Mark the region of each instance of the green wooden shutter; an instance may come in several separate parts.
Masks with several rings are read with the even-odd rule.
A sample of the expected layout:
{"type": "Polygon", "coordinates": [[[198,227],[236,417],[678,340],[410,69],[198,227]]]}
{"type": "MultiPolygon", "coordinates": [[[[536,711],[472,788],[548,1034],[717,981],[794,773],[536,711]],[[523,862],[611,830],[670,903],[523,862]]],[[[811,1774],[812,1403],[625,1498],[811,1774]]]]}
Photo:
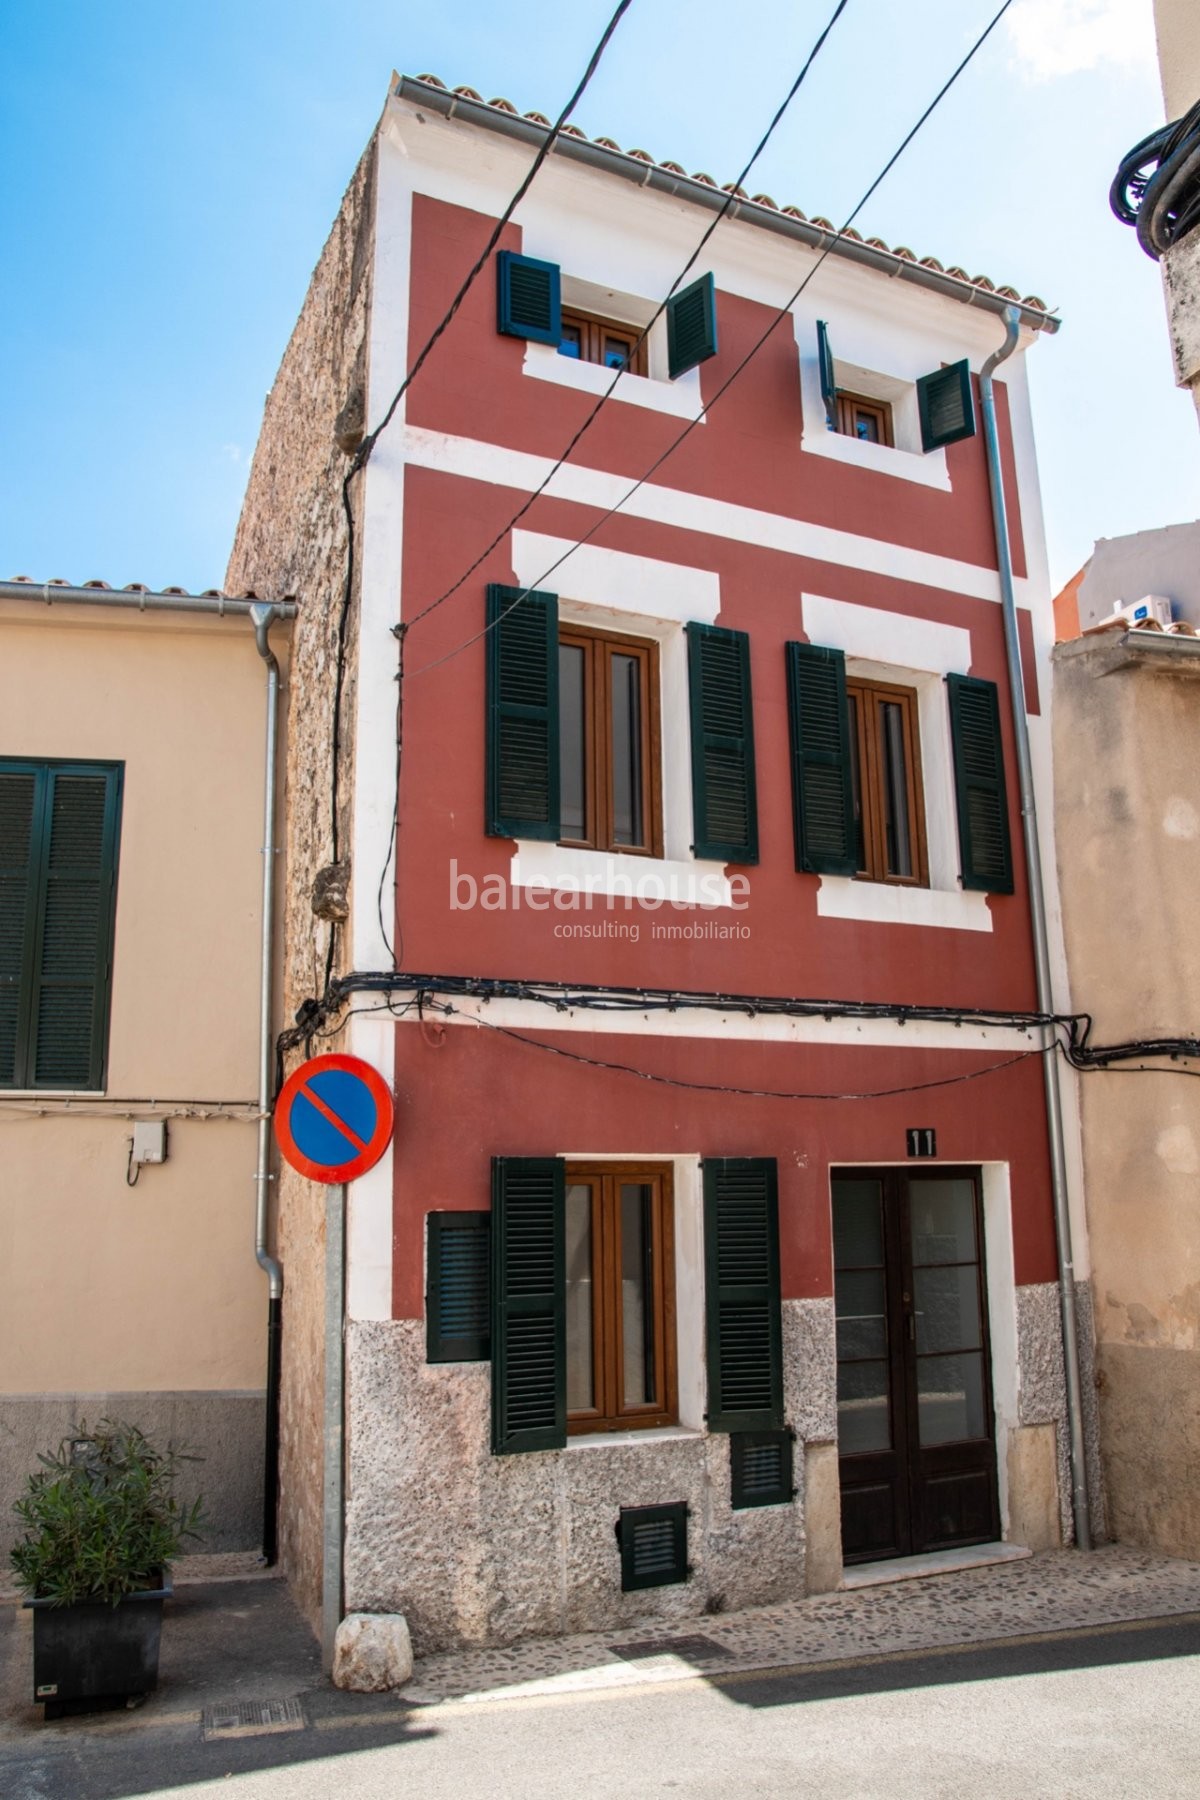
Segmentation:
{"type": "Polygon", "coordinates": [[[565,1448],[566,1441],[565,1216],[565,1165],[557,1158],[494,1158],[492,1172],[492,1450],[497,1454],[565,1448]]]}
{"type": "Polygon", "coordinates": [[[560,835],[560,790],[557,596],[490,584],[487,590],[487,635],[486,832],[491,835],[556,841],[560,835]]]}
{"type": "Polygon", "coordinates": [[[1011,894],[1014,890],[1013,871],[997,685],[989,681],[953,674],[947,676],[954,757],[962,884],[965,889],[1011,894]]]}
{"type": "Polygon", "coordinates": [[[843,651],[791,642],[786,647],[796,869],[803,872],[854,876],[858,868],[849,719],[843,651]]]}
{"type": "Polygon", "coordinates": [[[717,353],[718,341],[714,277],[709,273],[669,298],[666,304],[668,336],[668,374],[672,380],[717,353]]]}
{"type": "Polygon", "coordinates": [[[490,1360],[490,1214],[481,1212],[431,1212],[428,1217],[426,1307],[428,1363],[490,1360]]]}
{"type": "Polygon", "coordinates": [[[497,291],[498,329],[501,333],[557,346],[561,338],[561,282],[558,265],[503,250],[497,256],[497,291]]]}
{"type": "Polygon", "coordinates": [[[706,1265],[706,1314],[709,1430],[725,1432],[773,1430],[783,1428],[782,1344],[776,1160],[772,1159],[707,1159],[703,1166],[706,1265]]]}
{"type": "Polygon", "coordinates": [[[821,392],[826,412],[828,428],[835,432],[838,428],[837,387],[833,360],[826,322],[817,320],[818,354],[821,392]]]}
{"type": "Polygon", "coordinates": [[[687,626],[688,643],[694,834],[693,852],[699,857],[743,864],[758,863],[755,761],[749,639],[746,633],[694,622],[687,626]]]}
{"type": "Polygon", "coordinates": [[[53,1089],[93,1089],[103,1087],[109,1005],[121,776],[118,765],[7,763],[0,770],[0,1084],[53,1089]]]}
{"type": "Polygon", "coordinates": [[[974,402],[969,363],[965,360],[922,377],[916,382],[923,451],[928,452],[974,435],[976,430],[974,402]]]}
{"type": "Polygon", "coordinates": [[[0,764],[0,1086],[23,1085],[28,1035],[28,1010],[33,978],[33,955],[39,906],[39,873],[42,849],[41,817],[45,795],[45,773],[32,765],[0,764]]]}

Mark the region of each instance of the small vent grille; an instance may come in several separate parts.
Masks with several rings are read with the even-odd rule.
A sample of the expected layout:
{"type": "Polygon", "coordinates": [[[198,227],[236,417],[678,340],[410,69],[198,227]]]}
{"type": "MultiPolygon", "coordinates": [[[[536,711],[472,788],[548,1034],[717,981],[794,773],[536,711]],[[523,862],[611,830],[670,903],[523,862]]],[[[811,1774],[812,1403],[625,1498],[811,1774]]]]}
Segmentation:
{"type": "Polygon", "coordinates": [[[685,1582],[688,1576],[687,1545],[687,1506],[685,1501],[663,1505],[622,1509],[615,1529],[621,1554],[622,1590],[626,1592],[685,1582]]]}
{"type": "Polygon", "coordinates": [[[793,1473],[793,1434],[788,1430],[758,1433],[735,1433],[731,1435],[731,1506],[738,1509],[790,1503],[794,1496],[793,1473]]]}

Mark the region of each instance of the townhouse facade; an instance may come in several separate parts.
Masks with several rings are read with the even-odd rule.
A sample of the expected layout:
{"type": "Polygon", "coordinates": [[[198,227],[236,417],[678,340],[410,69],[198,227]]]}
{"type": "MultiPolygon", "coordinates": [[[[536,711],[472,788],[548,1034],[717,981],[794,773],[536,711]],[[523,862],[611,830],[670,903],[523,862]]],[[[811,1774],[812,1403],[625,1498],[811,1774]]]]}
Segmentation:
{"type": "Polygon", "coordinates": [[[270,1550],[264,1498],[268,1416],[268,1281],[256,1259],[256,1175],[263,1145],[260,1080],[263,1025],[269,1050],[278,1023],[262,1016],[265,728],[295,606],[260,605],[251,598],[13,580],[0,583],[0,1121],[5,1154],[0,1259],[6,1284],[0,1324],[0,1552],[18,1532],[11,1508],[38,1462],[79,1424],[107,1416],[136,1424],[159,1445],[171,1440],[202,1459],[187,1471],[189,1493],[205,1496],[207,1552],[270,1550]]]}
{"type": "MultiPolygon", "coordinates": [[[[393,1148],[349,1193],[345,1265],[344,1610],[405,1613],[418,1650],[684,1617],[834,1587],[854,1564],[983,1543],[1043,1546],[1072,1539],[1060,1306],[1042,1050],[996,549],[977,383],[1015,305],[1020,339],[995,384],[1034,778],[1048,805],[1050,605],[1024,354],[1053,326],[1040,301],[743,195],[687,267],[724,194],[707,178],[574,132],[563,136],[414,381],[388,410],[545,138],[548,121],[427,77],[397,79],[336,221],[269,400],[226,585],[302,593],[289,692],[285,967],[286,1067],[308,1047],[363,1055],[395,1089],[393,1148]]],[[[325,1194],[281,1169],[277,1237],[287,1291],[281,1423],[281,1554],[306,1610],[319,1612],[325,1557],[321,1327],[340,1299],[325,1274],[325,1194]]],[[[1090,1394],[1090,1288],[1077,1218],[1079,1345],[1090,1394]]]]}

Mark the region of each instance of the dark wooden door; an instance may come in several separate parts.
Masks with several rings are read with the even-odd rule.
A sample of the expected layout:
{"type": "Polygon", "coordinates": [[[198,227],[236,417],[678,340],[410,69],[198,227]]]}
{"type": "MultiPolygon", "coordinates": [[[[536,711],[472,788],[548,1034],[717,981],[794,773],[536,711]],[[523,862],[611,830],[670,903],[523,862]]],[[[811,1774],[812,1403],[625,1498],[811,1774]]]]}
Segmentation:
{"type": "Polygon", "coordinates": [[[984,1275],[981,1198],[978,1170],[960,1169],[874,1169],[838,1171],[832,1182],[838,1373],[838,1424],[844,1561],[862,1561],[986,1541],[999,1535],[999,1518],[984,1275]]]}

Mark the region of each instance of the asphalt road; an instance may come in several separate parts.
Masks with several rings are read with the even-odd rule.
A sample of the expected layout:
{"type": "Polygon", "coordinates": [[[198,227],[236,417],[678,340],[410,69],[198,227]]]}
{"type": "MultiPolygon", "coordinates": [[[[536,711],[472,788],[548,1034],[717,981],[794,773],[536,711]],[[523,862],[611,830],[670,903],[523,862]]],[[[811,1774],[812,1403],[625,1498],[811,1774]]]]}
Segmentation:
{"type": "Polygon", "coordinates": [[[1147,1800],[1200,1794],[1200,1625],[1194,1617],[806,1668],[696,1679],[555,1697],[465,1702],[407,1709],[385,1696],[347,1712],[342,1696],[308,1693],[302,1730],[203,1743],[197,1724],[72,1721],[49,1736],[0,1749],[0,1793],[4,1800],[114,1800],[134,1796],[229,1796],[236,1800],[380,1800],[417,1795],[420,1800],[498,1800],[508,1796],[609,1800],[631,1796],[811,1795],[902,1800],[907,1796],[1104,1800],[1115,1795],[1147,1800]]]}

